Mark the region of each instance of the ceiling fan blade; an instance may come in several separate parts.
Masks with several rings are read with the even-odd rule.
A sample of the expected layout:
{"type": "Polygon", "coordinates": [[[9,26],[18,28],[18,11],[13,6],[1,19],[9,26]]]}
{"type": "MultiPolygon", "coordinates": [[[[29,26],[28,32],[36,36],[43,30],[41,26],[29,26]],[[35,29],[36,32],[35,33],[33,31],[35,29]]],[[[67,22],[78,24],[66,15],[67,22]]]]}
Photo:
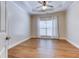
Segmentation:
{"type": "Polygon", "coordinates": [[[36,9],[32,11],[39,12],[45,12],[47,10],[41,10],[43,9],[37,10],[36,9]]]}
{"type": "Polygon", "coordinates": [[[41,8],[43,6],[37,6],[39,7],[35,7],[37,8],[41,8]]]}
{"type": "Polygon", "coordinates": [[[38,3],[42,4],[42,1],[38,1],[38,3]]]}
{"type": "Polygon", "coordinates": [[[55,10],[53,9],[45,9],[48,11],[55,10]]]}
{"type": "Polygon", "coordinates": [[[46,10],[39,10],[36,12],[46,12],[46,10]]]}
{"type": "Polygon", "coordinates": [[[50,7],[54,7],[55,6],[49,5],[46,6],[50,7]]]}

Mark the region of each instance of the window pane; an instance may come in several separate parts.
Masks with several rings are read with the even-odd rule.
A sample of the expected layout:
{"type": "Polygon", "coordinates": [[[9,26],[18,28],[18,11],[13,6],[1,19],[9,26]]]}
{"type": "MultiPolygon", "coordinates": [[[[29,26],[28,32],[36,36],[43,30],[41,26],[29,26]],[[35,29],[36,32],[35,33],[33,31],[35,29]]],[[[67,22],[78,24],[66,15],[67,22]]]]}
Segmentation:
{"type": "Polygon", "coordinates": [[[40,29],[40,36],[45,36],[46,34],[46,29],[40,29]]]}
{"type": "Polygon", "coordinates": [[[52,29],[47,29],[47,36],[52,36],[52,29]]]}
{"type": "Polygon", "coordinates": [[[46,21],[40,21],[40,28],[46,28],[46,21]]]}
{"type": "Polygon", "coordinates": [[[40,20],[39,23],[39,35],[41,36],[45,36],[56,37],[57,35],[57,20],[53,20],[55,19],[51,20],[40,20]]]}
{"type": "Polygon", "coordinates": [[[47,28],[52,28],[52,24],[53,26],[52,21],[53,20],[50,20],[46,22],[47,26],[47,28]]]}

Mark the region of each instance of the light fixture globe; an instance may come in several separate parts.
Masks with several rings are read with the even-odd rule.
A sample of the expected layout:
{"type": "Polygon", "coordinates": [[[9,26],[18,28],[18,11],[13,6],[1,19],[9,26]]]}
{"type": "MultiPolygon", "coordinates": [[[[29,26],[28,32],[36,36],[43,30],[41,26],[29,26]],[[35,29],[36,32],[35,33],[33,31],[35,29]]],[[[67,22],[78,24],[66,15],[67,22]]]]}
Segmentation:
{"type": "Polygon", "coordinates": [[[42,9],[45,10],[47,9],[47,6],[42,6],[42,9]]]}

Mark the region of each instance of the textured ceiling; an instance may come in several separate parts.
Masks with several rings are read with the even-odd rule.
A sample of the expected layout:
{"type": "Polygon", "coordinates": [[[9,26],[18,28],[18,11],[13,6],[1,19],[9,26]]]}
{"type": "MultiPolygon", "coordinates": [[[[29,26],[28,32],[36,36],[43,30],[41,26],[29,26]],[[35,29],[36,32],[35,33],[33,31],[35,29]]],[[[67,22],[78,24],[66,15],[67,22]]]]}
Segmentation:
{"type": "Polygon", "coordinates": [[[30,10],[30,12],[31,14],[44,14],[44,13],[53,13],[53,12],[59,12],[59,11],[63,11],[66,10],[72,4],[72,1],[48,1],[48,5],[52,5],[53,7],[50,8],[51,7],[47,8],[47,10],[44,11],[41,11],[42,10],[42,8],[35,8],[41,6],[41,4],[40,3],[38,3],[38,1],[24,1],[20,3],[21,5],[23,4],[24,6],[21,6],[24,7],[25,9],[27,9],[27,7],[26,7],[28,5],[30,7],[30,9],[28,8],[28,10],[30,10]],[[21,4],[21,3],[23,3],[21,4]],[[25,7],[24,6],[25,6],[25,7]]]}
{"type": "Polygon", "coordinates": [[[67,1],[48,1],[48,4],[54,6],[50,8],[49,9],[48,7],[46,11],[42,11],[41,12],[42,8],[35,8],[42,5],[39,3],[37,2],[39,1],[29,1],[28,3],[32,9],[32,13],[40,13],[38,14],[43,13],[49,13],[54,12],[63,11],[67,9],[71,4],[73,2],[69,1],[71,2],[67,1]]]}

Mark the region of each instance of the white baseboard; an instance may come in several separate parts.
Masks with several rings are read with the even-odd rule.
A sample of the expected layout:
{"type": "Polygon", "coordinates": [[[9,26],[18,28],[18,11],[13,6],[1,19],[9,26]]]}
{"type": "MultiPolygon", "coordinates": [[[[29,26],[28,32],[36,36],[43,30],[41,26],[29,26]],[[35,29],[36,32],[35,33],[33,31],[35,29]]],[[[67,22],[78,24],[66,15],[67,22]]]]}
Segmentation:
{"type": "Polygon", "coordinates": [[[36,36],[35,36],[31,36],[31,38],[40,38],[36,36]]]}
{"type": "MultiPolygon", "coordinates": [[[[60,37],[57,39],[64,40],[67,38],[65,37],[60,37]]],[[[42,37],[32,36],[30,37],[33,38],[40,38],[42,37]]]]}
{"type": "Polygon", "coordinates": [[[67,39],[66,41],[67,41],[74,46],[79,49],[79,45],[78,45],[71,41],[67,39]]]}
{"type": "Polygon", "coordinates": [[[22,40],[8,47],[8,49],[9,49],[25,41],[31,38],[31,37],[23,39],[22,40]]]}
{"type": "Polygon", "coordinates": [[[60,40],[65,40],[67,38],[65,37],[59,37],[60,40]]]}

